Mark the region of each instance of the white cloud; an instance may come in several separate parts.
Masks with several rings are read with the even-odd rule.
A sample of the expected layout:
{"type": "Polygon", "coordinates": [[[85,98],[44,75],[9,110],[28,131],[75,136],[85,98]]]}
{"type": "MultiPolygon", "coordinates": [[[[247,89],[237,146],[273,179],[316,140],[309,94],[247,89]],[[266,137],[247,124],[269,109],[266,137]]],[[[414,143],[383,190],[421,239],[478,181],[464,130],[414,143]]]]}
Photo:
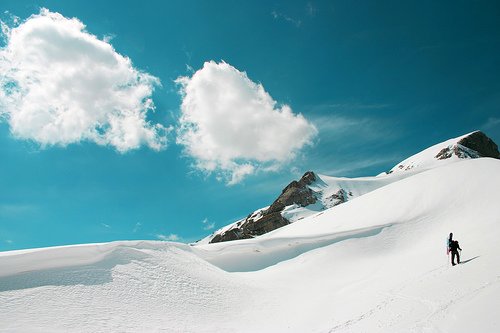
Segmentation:
{"type": "Polygon", "coordinates": [[[43,8],[38,15],[33,15],[16,27],[9,27],[4,23],[2,28],[6,44],[0,51],[0,115],[9,123],[11,131],[16,138],[36,141],[43,146],[58,145],[64,146],[83,141],[91,141],[101,145],[109,145],[122,152],[145,145],[157,151],[166,145],[166,128],[159,124],[153,124],[146,119],[147,113],[155,109],[151,98],[154,88],[161,83],[158,78],[134,68],[130,59],[117,53],[109,43],[110,38],[106,37],[102,40],[87,32],[83,23],[75,18],[69,19],[43,8]]]}
{"type": "Polygon", "coordinates": [[[110,227],[111,229],[111,226],[105,223],[101,223],[101,227],[102,226],[109,229],[110,227]]]}
{"type": "Polygon", "coordinates": [[[165,235],[161,234],[157,234],[156,237],[161,240],[166,241],[179,241],[180,239],[180,237],[178,235],[174,234],[165,235]]]}
{"type": "Polygon", "coordinates": [[[278,105],[264,89],[262,85],[251,81],[245,73],[224,62],[220,63],[211,61],[205,63],[202,69],[198,70],[190,77],[179,77],[176,81],[181,87],[182,101],[180,123],[177,133],[177,143],[184,146],[186,154],[195,159],[195,168],[208,173],[215,172],[219,178],[227,180],[229,185],[238,183],[245,177],[259,171],[267,171],[274,170],[295,157],[297,152],[306,145],[310,144],[317,133],[317,129],[300,114],[294,114],[288,105],[278,105]]]}
{"type": "Polygon", "coordinates": [[[205,231],[211,230],[215,228],[215,223],[212,222],[212,223],[207,219],[209,218],[205,218],[202,222],[203,226],[203,230],[207,230],[205,231]]]}

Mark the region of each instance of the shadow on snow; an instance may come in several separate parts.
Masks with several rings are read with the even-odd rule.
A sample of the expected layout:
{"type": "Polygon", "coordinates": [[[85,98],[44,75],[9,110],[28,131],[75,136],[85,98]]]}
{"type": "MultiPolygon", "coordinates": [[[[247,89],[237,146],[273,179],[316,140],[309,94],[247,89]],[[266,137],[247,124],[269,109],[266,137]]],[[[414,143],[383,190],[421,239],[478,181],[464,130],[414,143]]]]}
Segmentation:
{"type": "Polygon", "coordinates": [[[465,260],[466,261],[461,261],[460,264],[465,264],[480,257],[481,256],[475,256],[475,257],[465,260]]]}
{"type": "Polygon", "coordinates": [[[226,252],[222,251],[211,257],[200,254],[206,260],[216,266],[228,272],[247,272],[261,270],[287,260],[292,259],[312,250],[320,248],[351,239],[362,238],[374,236],[380,233],[386,228],[393,226],[394,223],[384,225],[347,231],[330,235],[296,238],[279,238],[263,240],[257,244],[253,244],[242,241],[241,244],[236,244],[237,241],[231,244],[231,251],[226,252]]]}
{"type": "Polygon", "coordinates": [[[138,250],[127,248],[116,248],[102,260],[94,264],[50,269],[20,273],[12,276],[0,277],[0,292],[17,290],[48,286],[101,285],[112,281],[112,270],[115,266],[127,264],[134,260],[140,260],[149,256],[138,250]]]}

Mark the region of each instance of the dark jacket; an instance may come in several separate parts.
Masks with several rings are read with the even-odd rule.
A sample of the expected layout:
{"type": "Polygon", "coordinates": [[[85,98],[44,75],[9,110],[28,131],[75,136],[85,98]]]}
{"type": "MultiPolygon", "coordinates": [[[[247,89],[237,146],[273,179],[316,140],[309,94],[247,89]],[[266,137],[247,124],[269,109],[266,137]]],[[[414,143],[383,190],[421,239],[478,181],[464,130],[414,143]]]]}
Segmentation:
{"type": "Polygon", "coordinates": [[[451,240],[450,246],[450,250],[453,251],[462,250],[459,245],[458,241],[454,240],[452,242],[451,240]]]}

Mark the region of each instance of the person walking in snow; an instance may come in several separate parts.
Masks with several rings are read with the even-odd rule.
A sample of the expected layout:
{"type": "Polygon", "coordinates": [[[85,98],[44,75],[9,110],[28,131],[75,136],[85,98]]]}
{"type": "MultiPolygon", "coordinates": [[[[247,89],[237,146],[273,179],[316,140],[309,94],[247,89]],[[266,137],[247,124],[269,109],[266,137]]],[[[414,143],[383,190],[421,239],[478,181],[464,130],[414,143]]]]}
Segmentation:
{"type": "Polygon", "coordinates": [[[453,266],[456,265],[455,262],[455,256],[457,259],[457,264],[460,264],[460,255],[458,251],[458,250],[462,251],[457,240],[452,240],[452,233],[450,234],[449,243],[449,247],[451,254],[451,262],[453,266]]]}

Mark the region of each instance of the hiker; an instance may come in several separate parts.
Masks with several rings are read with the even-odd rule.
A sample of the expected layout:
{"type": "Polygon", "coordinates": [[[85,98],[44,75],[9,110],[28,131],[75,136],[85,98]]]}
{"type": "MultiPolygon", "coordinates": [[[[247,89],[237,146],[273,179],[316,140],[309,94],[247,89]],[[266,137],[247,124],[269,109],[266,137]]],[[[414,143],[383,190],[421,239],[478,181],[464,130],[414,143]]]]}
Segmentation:
{"type": "Polygon", "coordinates": [[[455,262],[455,255],[457,258],[457,264],[460,264],[460,255],[458,251],[458,250],[462,251],[457,240],[452,240],[452,233],[450,233],[449,244],[449,250],[451,253],[451,262],[453,266],[456,265],[455,262]]]}

